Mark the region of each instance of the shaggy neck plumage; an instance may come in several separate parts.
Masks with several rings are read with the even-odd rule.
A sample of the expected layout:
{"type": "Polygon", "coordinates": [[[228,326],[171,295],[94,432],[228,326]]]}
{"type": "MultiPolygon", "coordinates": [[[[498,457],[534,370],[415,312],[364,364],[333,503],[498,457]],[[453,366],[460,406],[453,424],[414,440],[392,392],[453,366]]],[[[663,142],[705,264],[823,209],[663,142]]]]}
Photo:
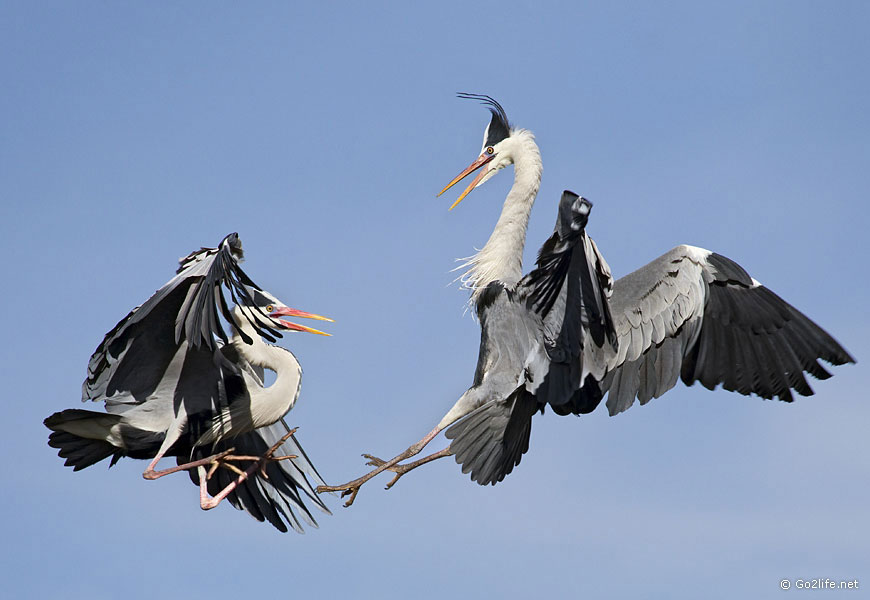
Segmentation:
{"type": "Polygon", "coordinates": [[[463,287],[472,290],[471,303],[475,304],[482,291],[493,281],[499,281],[507,285],[515,284],[522,278],[522,260],[527,228],[531,210],[539,188],[542,172],[542,163],[539,150],[531,133],[525,130],[513,131],[510,138],[514,143],[509,150],[512,154],[515,172],[513,185],[505,200],[501,214],[488,241],[482,249],[459,267],[469,269],[460,277],[463,287]]]}

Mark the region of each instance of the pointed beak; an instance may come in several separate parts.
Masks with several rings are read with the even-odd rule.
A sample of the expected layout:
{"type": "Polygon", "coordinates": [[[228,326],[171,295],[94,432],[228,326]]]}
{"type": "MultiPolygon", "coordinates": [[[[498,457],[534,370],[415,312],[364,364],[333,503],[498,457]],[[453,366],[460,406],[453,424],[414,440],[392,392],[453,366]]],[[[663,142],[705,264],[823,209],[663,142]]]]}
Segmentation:
{"type": "Polygon", "coordinates": [[[324,321],[333,322],[333,319],[287,307],[281,307],[272,312],[269,316],[277,320],[288,330],[305,332],[327,336],[331,336],[331,334],[323,332],[319,330],[280,319],[277,317],[285,316],[301,318],[307,318],[324,321]]]}
{"type": "MultiPolygon", "coordinates": [[[[484,152],[472,163],[449,183],[437,196],[439,196],[476,170],[484,166],[494,158],[495,154],[488,154],[484,152]]],[[[450,211],[463,200],[468,194],[483,178],[488,171],[484,168],[476,177],[449,208],[450,211]]]]}

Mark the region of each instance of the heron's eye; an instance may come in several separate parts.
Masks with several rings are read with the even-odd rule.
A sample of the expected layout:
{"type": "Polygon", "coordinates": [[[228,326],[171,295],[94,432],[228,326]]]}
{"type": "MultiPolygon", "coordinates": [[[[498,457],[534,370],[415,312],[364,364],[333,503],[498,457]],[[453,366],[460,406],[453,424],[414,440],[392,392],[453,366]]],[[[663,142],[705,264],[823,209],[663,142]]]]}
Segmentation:
{"type": "Polygon", "coordinates": [[[490,146],[485,149],[486,154],[492,155],[494,152],[494,148],[491,146],[490,146]]]}
{"type": "Polygon", "coordinates": [[[266,312],[268,312],[270,313],[274,311],[274,306],[270,304],[266,308],[266,312]]]}

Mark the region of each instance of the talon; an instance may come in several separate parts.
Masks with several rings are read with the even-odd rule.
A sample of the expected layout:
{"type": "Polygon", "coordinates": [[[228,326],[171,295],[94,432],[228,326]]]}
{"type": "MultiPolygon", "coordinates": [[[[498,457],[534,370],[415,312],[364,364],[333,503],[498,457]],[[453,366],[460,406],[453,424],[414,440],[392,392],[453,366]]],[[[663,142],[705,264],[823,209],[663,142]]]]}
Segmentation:
{"type": "Polygon", "coordinates": [[[206,481],[210,480],[214,473],[221,465],[221,463],[217,461],[214,461],[210,466],[208,471],[206,475],[206,481]]]}
{"type": "Polygon", "coordinates": [[[283,456],[275,457],[271,457],[271,460],[276,461],[280,461],[298,458],[298,456],[296,455],[285,455],[283,456]]]}
{"type": "Polygon", "coordinates": [[[363,457],[369,459],[366,464],[369,466],[379,467],[386,463],[386,461],[372,455],[368,454],[364,454],[363,457]]]}
{"type": "Polygon", "coordinates": [[[355,488],[351,494],[351,496],[348,500],[344,505],[345,508],[350,507],[353,503],[359,490],[359,488],[355,488]]]}
{"type": "Polygon", "coordinates": [[[239,476],[241,476],[245,473],[243,471],[234,465],[230,463],[227,463],[222,465],[223,466],[234,473],[239,476]]]}

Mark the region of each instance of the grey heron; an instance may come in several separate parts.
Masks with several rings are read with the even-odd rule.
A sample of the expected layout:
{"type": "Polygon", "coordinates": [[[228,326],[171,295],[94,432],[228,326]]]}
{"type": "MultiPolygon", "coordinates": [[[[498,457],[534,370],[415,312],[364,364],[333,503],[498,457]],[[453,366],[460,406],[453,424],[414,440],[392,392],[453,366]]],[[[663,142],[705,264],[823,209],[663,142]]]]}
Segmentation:
{"type": "Polygon", "coordinates": [[[151,459],[142,476],[151,480],[186,469],[199,488],[202,509],[212,508],[225,498],[260,521],[267,520],[281,531],[302,530],[300,519],[317,526],[304,501],[304,495],[321,510],[329,512],[312,487],[323,481],[283,418],[299,397],[302,369],[291,351],[265,342],[292,330],[329,335],[280,317],[330,319],[290,308],[249,279],[239,265],[244,256],[238,234],[230,234],[215,248],[202,248],[181,259],[177,275],[119,322],[105,337],[89,360],[87,377],[82,386],[82,401],[104,401],[105,412],[69,408],[44,419],[50,431],[49,442],[75,471],[111,457],[110,467],[123,457],[151,459]],[[178,466],[160,471],[154,469],[163,456],[175,456],[178,466]],[[275,371],[274,383],[264,384],[264,369],[275,371]],[[232,326],[229,339],[221,324],[221,316],[232,326]],[[224,294],[225,288],[236,305],[231,310],[224,294]]]}
{"type": "Polygon", "coordinates": [[[413,468],[450,454],[479,485],[496,484],[512,471],[529,447],[532,416],[549,405],[557,415],[590,413],[606,395],[610,415],[621,413],[638,400],[641,405],[673,388],[679,378],[688,386],[697,381],[710,390],[721,384],[727,390],[792,402],[792,390],[804,396],[813,394],[803,372],[822,380],[831,376],[818,362],[819,358],[836,365],[854,361],[844,348],[820,327],[752,277],[738,264],[709,250],[681,245],[614,283],[608,265],[585,230],[592,203],[566,190],[560,201],[555,231],[540,250],[536,268],[523,277],[522,258],[529,216],[539,188],[543,163],[532,132],[510,126],[502,105],[486,95],[460,94],[463,98],[479,100],[492,112],[479,156],[444,188],[443,193],[479,168],[479,172],[450,208],[502,169],[514,164],[514,180],[489,241],[462,266],[468,269],[460,279],[471,292],[471,301],[481,326],[480,352],[473,384],[424,438],[388,462],[365,454],[374,470],[341,486],[320,486],[317,491],[341,491],[351,505],[364,482],[387,469],[395,473],[387,488],[413,468]],[[443,430],[451,445],[441,451],[405,464],[443,430]]]}

